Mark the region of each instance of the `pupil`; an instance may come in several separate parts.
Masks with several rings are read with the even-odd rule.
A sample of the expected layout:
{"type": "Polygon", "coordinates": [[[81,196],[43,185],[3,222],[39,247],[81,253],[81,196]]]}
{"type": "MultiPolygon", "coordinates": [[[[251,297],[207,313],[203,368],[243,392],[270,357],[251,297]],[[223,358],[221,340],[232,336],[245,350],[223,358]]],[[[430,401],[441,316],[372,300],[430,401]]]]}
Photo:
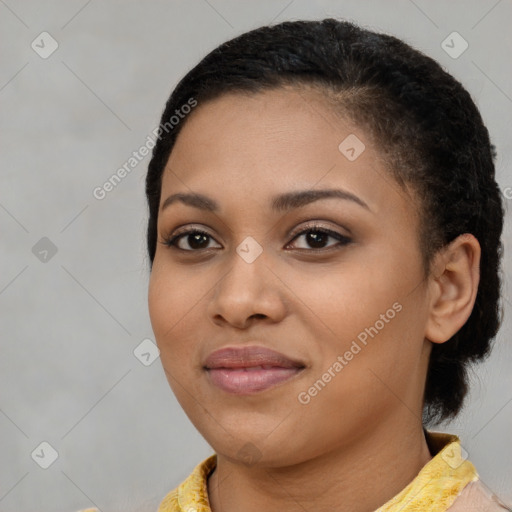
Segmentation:
{"type": "Polygon", "coordinates": [[[200,249],[205,247],[202,246],[207,246],[208,244],[207,235],[205,235],[201,233],[197,233],[195,234],[189,235],[189,244],[192,248],[196,248],[200,249]]]}
{"type": "Polygon", "coordinates": [[[311,246],[316,247],[321,247],[324,245],[325,241],[326,240],[322,240],[327,236],[325,233],[314,231],[310,232],[309,232],[307,236],[309,237],[308,242],[311,246]]]}

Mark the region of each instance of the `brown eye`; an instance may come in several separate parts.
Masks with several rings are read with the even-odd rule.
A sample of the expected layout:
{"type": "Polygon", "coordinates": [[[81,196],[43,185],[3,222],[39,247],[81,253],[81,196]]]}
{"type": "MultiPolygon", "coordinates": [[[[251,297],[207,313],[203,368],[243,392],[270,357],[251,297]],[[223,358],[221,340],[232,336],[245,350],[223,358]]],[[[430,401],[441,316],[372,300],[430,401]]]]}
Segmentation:
{"type": "Polygon", "coordinates": [[[300,249],[306,249],[310,248],[313,250],[321,250],[337,245],[342,246],[348,244],[351,240],[343,235],[334,231],[318,227],[311,227],[305,230],[304,230],[296,235],[293,240],[296,240],[304,236],[304,241],[305,247],[297,247],[300,249]],[[326,245],[330,239],[338,240],[338,244],[334,243],[335,244],[326,245]]]}
{"type": "Polygon", "coordinates": [[[163,243],[167,246],[176,248],[183,251],[192,252],[198,251],[210,248],[209,241],[214,239],[209,234],[204,231],[198,230],[190,230],[167,239],[163,243]],[[186,248],[187,244],[189,248],[186,248]]]}

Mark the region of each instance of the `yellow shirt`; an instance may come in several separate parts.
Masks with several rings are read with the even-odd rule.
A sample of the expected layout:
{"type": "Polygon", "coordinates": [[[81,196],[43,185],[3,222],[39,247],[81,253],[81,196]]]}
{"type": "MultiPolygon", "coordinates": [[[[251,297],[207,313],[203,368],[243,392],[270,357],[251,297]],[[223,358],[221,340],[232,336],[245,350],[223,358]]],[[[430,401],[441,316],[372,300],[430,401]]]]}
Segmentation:
{"type": "MultiPolygon", "coordinates": [[[[443,512],[449,509],[449,512],[467,511],[490,512],[503,512],[509,509],[494,495],[486,491],[473,464],[465,458],[461,449],[459,438],[455,435],[425,431],[427,441],[433,457],[420,471],[416,477],[399,493],[374,512],[397,512],[430,511],[443,512]]],[[[157,512],[211,512],[208,499],[207,480],[216,465],[216,454],[213,454],[195,467],[192,473],[175,489],[166,495],[160,504],[157,512]]]]}

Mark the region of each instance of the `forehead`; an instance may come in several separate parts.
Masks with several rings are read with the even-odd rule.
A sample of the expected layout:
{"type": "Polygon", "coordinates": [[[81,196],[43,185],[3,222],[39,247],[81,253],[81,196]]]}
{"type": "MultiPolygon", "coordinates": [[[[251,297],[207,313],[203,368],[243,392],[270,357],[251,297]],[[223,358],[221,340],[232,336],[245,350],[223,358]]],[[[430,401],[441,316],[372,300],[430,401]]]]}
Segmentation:
{"type": "MultiPolygon", "coordinates": [[[[215,157],[219,151],[224,155],[229,151],[240,154],[243,150],[243,157],[246,161],[249,156],[257,154],[259,162],[283,156],[291,159],[301,148],[318,147],[324,151],[329,147],[332,154],[337,154],[337,147],[344,133],[348,133],[355,128],[345,119],[336,117],[332,109],[323,101],[319,92],[288,87],[284,87],[254,93],[230,93],[198,105],[186,120],[173,150],[174,156],[182,150],[186,150],[190,153],[194,146],[210,150],[209,158],[215,157]]],[[[196,151],[187,158],[204,159],[206,154],[196,151]]],[[[316,151],[312,156],[317,157],[316,151]]]]}
{"type": "Polygon", "coordinates": [[[230,93],[198,105],[185,121],[166,166],[162,184],[162,201],[172,192],[211,192],[226,201],[242,198],[262,202],[280,192],[302,189],[341,187],[361,197],[381,213],[391,204],[400,207],[403,213],[410,216],[411,200],[387,171],[385,162],[369,135],[348,118],[334,112],[331,104],[323,99],[319,91],[286,87],[252,94],[230,93]]]}

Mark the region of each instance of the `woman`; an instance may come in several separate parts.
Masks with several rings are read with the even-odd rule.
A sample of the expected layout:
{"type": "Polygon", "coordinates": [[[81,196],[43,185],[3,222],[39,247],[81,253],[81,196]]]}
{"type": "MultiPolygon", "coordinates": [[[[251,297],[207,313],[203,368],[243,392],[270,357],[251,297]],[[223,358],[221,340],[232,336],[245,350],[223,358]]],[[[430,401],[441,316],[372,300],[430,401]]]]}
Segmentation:
{"type": "Polygon", "coordinates": [[[401,511],[412,510],[506,510],[506,506],[490,493],[454,434],[428,432],[427,426],[457,416],[467,392],[466,365],[486,357],[499,326],[501,234],[504,215],[493,164],[494,150],[480,115],[468,92],[433,60],[391,36],[370,32],[347,22],[329,19],[283,23],[250,31],[216,48],[181,80],[166,105],[145,183],[149,206],[148,249],[150,258],[149,311],[166,377],[184,411],[215,452],[160,503],[159,512],[217,512],[273,510],[401,511]]]}

